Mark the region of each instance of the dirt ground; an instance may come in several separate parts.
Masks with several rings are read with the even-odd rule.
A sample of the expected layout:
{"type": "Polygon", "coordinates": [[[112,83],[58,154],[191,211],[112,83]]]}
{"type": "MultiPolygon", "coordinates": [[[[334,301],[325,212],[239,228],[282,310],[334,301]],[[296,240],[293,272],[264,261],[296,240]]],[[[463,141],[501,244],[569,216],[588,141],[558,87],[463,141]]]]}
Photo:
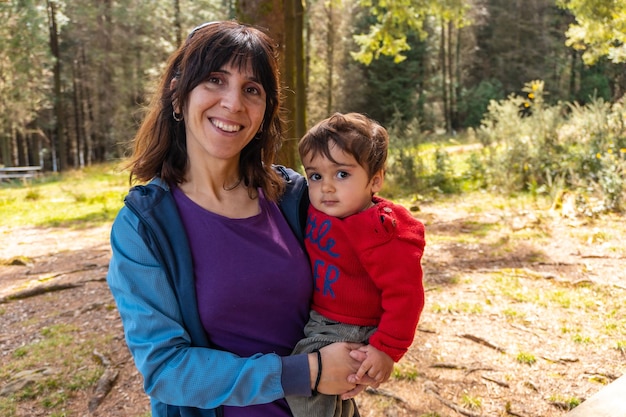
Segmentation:
{"type": "MultiPolygon", "coordinates": [[[[479,211],[456,204],[423,204],[416,214],[427,226],[427,248],[423,261],[427,302],[413,346],[398,365],[398,374],[377,390],[370,390],[357,397],[362,416],[491,416],[548,417],[565,415],[574,401],[582,401],[625,372],[626,312],[621,301],[626,294],[626,273],[624,269],[626,229],[622,218],[606,216],[600,220],[590,220],[533,208],[505,209],[490,206],[479,211]]],[[[22,228],[0,230],[0,321],[0,366],[9,362],[18,348],[39,340],[43,328],[59,322],[73,324],[79,329],[76,340],[89,340],[104,333],[111,337],[97,348],[96,356],[114,376],[112,388],[105,397],[95,386],[72,392],[65,403],[63,416],[148,417],[148,401],[124,342],[121,324],[105,281],[109,257],[108,226],[84,230],[22,228]],[[39,289],[52,287],[58,290],[38,294],[39,289]],[[104,398],[100,404],[92,403],[95,397],[104,398]]],[[[36,398],[18,403],[17,416],[49,416],[50,411],[36,398]]],[[[0,381],[0,391],[16,381],[0,381]]]]}

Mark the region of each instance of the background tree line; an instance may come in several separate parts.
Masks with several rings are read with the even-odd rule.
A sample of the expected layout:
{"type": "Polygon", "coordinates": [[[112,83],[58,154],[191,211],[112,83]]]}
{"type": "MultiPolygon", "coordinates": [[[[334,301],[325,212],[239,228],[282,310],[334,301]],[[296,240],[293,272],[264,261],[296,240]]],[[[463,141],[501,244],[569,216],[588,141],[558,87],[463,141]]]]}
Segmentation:
{"type": "Polygon", "coordinates": [[[362,111],[388,127],[418,125],[420,131],[456,132],[480,125],[491,101],[503,99],[514,93],[526,97],[519,111],[531,111],[532,99],[522,88],[532,80],[543,80],[546,103],[566,101],[583,105],[593,97],[616,103],[626,92],[625,56],[626,6],[619,0],[395,0],[382,3],[371,0],[236,0],[98,0],[11,0],[0,2],[0,150],[0,163],[8,166],[43,164],[46,170],[76,168],[123,156],[142,116],[142,108],[168,55],[182,42],[190,29],[205,21],[234,18],[267,28],[280,45],[289,130],[281,161],[292,166],[295,162],[295,143],[309,125],[335,111],[362,111]]]}

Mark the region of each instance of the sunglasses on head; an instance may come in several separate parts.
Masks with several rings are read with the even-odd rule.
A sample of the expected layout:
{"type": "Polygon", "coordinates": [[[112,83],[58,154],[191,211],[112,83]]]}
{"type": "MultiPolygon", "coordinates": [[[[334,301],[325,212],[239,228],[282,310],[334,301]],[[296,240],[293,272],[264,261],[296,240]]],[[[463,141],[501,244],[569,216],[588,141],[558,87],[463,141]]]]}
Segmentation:
{"type": "Polygon", "coordinates": [[[201,29],[211,25],[221,23],[221,21],[209,21],[211,22],[206,22],[199,25],[192,29],[189,34],[186,40],[187,43],[195,34],[195,33],[201,29]]]}

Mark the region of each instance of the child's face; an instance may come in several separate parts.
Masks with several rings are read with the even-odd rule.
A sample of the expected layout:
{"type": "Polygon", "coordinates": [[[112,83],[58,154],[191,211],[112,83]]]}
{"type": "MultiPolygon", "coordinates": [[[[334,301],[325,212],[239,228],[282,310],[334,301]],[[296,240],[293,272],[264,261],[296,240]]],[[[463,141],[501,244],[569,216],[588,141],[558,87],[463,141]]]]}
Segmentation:
{"type": "Polygon", "coordinates": [[[343,218],[359,212],[371,206],[372,202],[372,195],[381,189],[383,181],[383,171],[378,172],[369,180],[367,170],[358,164],[353,156],[344,152],[331,141],[330,148],[330,153],[335,162],[318,153],[314,158],[311,154],[302,156],[302,160],[308,181],[309,191],[309,197],[312,205],[318,210],[331,216],[343,218]]]}

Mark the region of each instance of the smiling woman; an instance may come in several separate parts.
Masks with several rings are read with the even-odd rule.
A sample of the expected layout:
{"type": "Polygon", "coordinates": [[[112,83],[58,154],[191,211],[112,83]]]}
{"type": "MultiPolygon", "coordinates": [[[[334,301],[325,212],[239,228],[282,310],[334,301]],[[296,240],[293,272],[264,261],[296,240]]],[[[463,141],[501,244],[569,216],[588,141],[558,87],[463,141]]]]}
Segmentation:
{"type": "MultiPolygon", "coordinates": [[[[289,355],[303,334],[312,292],[312,278],[301,240],[307,201],[305,179],[291,170],[272,165],[283,136],[277,63],[274,43],[266,34],[252,27],[231,21],[206,24],[196,28],[170,59],[149,111],[135,138],[134,151],[129,164],[131,181],[150,182],[131,189],[111,231],[112,256],[107,279],[124,324],[126,341],[145,382],[143,386],[152,399],[152,416],[254,416],[291,417],[285,395],[310,396],[314,387],[323,393],[353,396],[365,388],[353,378],[364,356],[358,349],[361,343],[333,343],[316,354],[289,355]]],[[[371,378],[364,378],[362,384],[374,383],[371,378]]]]}

